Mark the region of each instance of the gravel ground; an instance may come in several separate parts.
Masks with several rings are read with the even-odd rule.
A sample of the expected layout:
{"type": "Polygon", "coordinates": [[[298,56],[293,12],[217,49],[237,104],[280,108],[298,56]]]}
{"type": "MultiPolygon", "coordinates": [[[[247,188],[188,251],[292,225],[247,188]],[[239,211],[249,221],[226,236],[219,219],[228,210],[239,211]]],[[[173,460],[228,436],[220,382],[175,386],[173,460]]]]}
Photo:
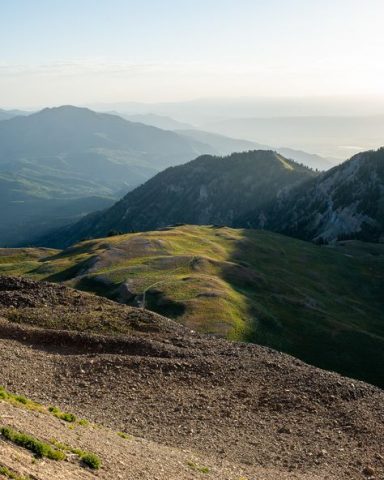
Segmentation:
{"type": "MultiPolygon", "coordinates": [[[[259,346],[228,342],[198,335],[148,312],[141,312],[59,286],[22,280],[9,280],[10,289],[4,279],[0,283],[0,315],[5,319],[0,322],[0,382],[11,391],[24,394],[45,404],[54,404],[116,431],[123,431],[146,440],[138,440],[136,476],[126,470],[100,473],[101,478],[145,478],[158,479],[211,478],[240,480],[297,478],[345,479],[384,478],[384,392],[375,387],[309,366],[287,355],[259,346]],[[82,324],[83,312],[87,317],[93,301],[106,315],[110,308],[121,319],[135,317],[136,321],[128,322],[126,335],[116,334],[112,337],[94,334],[82,327],[82,333],[41,329],[14,323],[14,313],[18,311],[17,321],[47,327],[47,321],[43,313],[56,308],[55,328],[73,326],[76,319],[82,324]],[[155,476],[148,463],[149,453],[145,453],[144,445],[160,456],[158,461],[164,470],[155,476]],[[203,474],[184,467],[191,453],[197,456],[197,464],[210,466],[210,473],[203,474]],[[175,466],[173,454],[183,466],[171,473],[175,466]],[[18,299],[18,305],[10,305],[10,297],[18,299]]],[[[115,464],[111,459],[120,456],[118,442],[102,442],[98,447],[107,465],[115,464]]],[[[96,441],[95,435],[83,433],[83,443],[96,441]]]]}

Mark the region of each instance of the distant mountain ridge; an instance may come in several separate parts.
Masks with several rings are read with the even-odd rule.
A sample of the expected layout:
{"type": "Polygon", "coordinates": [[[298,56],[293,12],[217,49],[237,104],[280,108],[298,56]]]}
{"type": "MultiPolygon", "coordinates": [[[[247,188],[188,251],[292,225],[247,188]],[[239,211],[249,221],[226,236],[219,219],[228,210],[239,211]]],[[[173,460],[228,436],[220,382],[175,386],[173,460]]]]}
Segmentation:
{"type": "Polygon", "coordinates": [[[161,129],[174,131],[182,129],[190,129],[195,128],[189,124],[184,122],[180,122],[168,116],[161,115],[148,113],[146,114],[126,114],[118,112],[112,112],[129,121],[153,126],[161,129]]]}
{"type": "Polygon", "coordinates": [[[112,112],[128,120],[154,126],[162,129],[171,130],[180,135],[202,143],[207,147],[205,153],[217,155],[228,155],[235,152],[239,152],[262,149],[263,150],[274,150],[286,157],[314,169],[327,170],[341,161],[334,158],[326,158],[319,155],[291,148],[279,147],[274,147],[256,142],[224,135],[207,130],[207,131],[199,129],[191,125],[185,124],[167,116],[152,114],[121,114],[118,112],[112,112]]]}
{"type": "MultiPolygon", "coordinates": [[[[97,113],[87,109],[69,106],[48,108],[26,117],[17,117],[0,124],[0,166],[7,162],[19,162],[23,158],[38,164],[49,162],[59,169],[78,168],[82,174],[81,163],[87,163],[87,156],[93,154],[96,158],[92,166],[101,169],[107,161],[109,170],[116,166],[134,166],[154,172],[170,165],[192,159],[200,151],[191,140],[186,141],[173,132],[161,130],[157,128],[127,121],[118,116],[97,113]]],[[[118,183],[115,177],[120,177],[120,184],[124,181],[134,185],[137,180],[128,170],[123,181],[121,178],[122,171],[110,173],[108,179],[113,183],[118,183]]],[[[87,176],[95,175],[95,172],[87,172],[87,176]]]]}
{"type": "Polygon", "coordinates": [[[335,165],[336,159],[327,159],[315,154],[311,154],[306,152],[289,148],[274,148],[270,146],[246,140],[226,136],[210,132],[203,131],[194,129],[196,130],[177,130],[177,133],[209,145],[214,148],[219,155],[228,155],[234,152],[240,152],[252,150],[273,150],[289,159],[313,169],[323,170],[327,170],[335,165]]]}
{"type": "Polygon", "coordinates": [[[7,120],[17,116],[25,116],[30,114],[32,112],[28,112],[20,110],[15,109],[13,110],[5,110],[0,108],[0,121],[5,120],[7,120]]]}
{"type": "Polygon", "coordinates": [[[202,128],[225,135],[238,137],[256,141],[269,145],[287,147],[316,153],[326,158],[335,157],[341,161],[348,158],[353,154],[373,148],[377,148],[382,145],[384,124],[384,114],[379,115],[351,116],[330,115],[326,116],[318,115],[301,115],[277,117],[270,116],[260,117],[256,116],[239,118],[228,118],[204,124],[202,128]]]}
{"type": "Polygon", "coordinates": [[[237,224],[268,229],[307,240],[319,242],[331,242],[342,239],[358,239],[375,242],[384,241],[384,148],[357,154],[349,160],[288,192],[283,192],[275,202],[265,209],[256,209],[239,220],[237,224]],[[262,216],[262,226],[259,220],[262,216]]]}
{"type": "Polygon", "coordinates": [[[31,235],[41,235],[50,229],[75,220],[86,213],[109,206],[112,198],[117,199],[118,192],[126,192],[145,181],[167,166],[190,160],[210,148],[191,139],[183,138],[175,133],[136,123],[129,122],[117,116],[97,113],[87,109],[70,106],[54,107],[26,116],[18,116],[0,122],[0,176],[2,204],[0,215],[0,245],[28,244],[32,239],[31,235]],[[54,213],[53,204],[60,208],[61,215],[54,213]],[[78,199],[85,199],[83,206],[79,203],[78,199]],[[77,211],[72,209],[77,204],[77,211]]]}
{"type": "Polygon", "coordinates": [[[253,208],[264,205],[275,198],[280,193],[305,180],[316,176],[315,172],[283,157],[272,151],[260,150],[233,154],[226,157],[202,156],[184,165],[168,168],[128,194],[108,210],[90,215],[79,222],[43,239],[39,244],[54,246],[65,246],[87,237],[104,237],[112,230],[121,232],[151,230],[176,223],[233,225],[236,218],[253,208]]]}

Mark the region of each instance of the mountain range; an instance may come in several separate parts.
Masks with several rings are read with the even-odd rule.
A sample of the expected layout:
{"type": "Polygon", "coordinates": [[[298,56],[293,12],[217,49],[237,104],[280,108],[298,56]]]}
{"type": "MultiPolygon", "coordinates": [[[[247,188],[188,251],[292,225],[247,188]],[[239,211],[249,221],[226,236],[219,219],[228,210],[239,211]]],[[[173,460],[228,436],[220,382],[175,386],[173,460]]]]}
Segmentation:
{"type": "Polygon", "coordinates": [[[17,116],[8,120],[0,121],[0,178],[3,207],[0,213],[0,245],[23,243],[31,241],[31,234],[41,234],[57,226],[68,223],[91,211],[110,205],[124,193],[143,182],[165,167],[192,159],[210,148],[175,133],[136,123],[129,122],[117,116],[96,113],[87,109],[65,106],[41,111],[27,116],[17,116]]]}
{"type": "MultiPolygon", "coordinates": [[[[177,134],[141,124],[129,122],[115,115],[101,114],[82,108],[65,106],[56,108],[49,108],[25,117],[18,117],[0,123],[0,164],[3,171],[6,167],[12,172],[22,172],[24,168],[32,167],[39,172],[44,169],[52,176],[64,173],[72,179],[95,184],[93,193],[99,183],[115,192],[124,186],[128,188],[136,185],[160,169],[189,160],[200,153],[196,143],[179,137],[177,134]]],[[[75,192],[80,188],[75,183],[75,192]]],[[[93,186],[88,186],[88,192],[93,186]]]]}
{"type": "MultiPolygon", "coordinates": [[[[181,164],[202,154],[225,155],[235,152],[267,147],[255,143],[197,130],[188,125],[175,121],[171,118],[154,115],[131,116],[130,119],[141,120],[147,124],[125,120],[117,115],[97,113],[88,109],[68,106],[48,108],[36,113],[0,110],[0,173],[1,197],[4,207],[0,213],[0,245],[14,245],[27,244],[39,237],[61,226],[72,223],[88,213],[111,206],[117,199],[169,166],[181,164]],[[161,124],[166,130],[155,127],[151,123],[161,124]]],[[[302,152],[288,151],[287,155],[315,168],[325,168],[329,166],[325,159],[302,152]]]]}
{"type": "Polygon", "coordinates": [[[17,116],[25,116],[29,114],[30,112],[14,109],[12,110],[8,110],[0,109],[0,121],[5,120],[7,120],[17,116]]]}
{"type": "Polygon", "coordinates": [[[213,149],[204,153],[213,153],[219,155],[228,155],[232,153],[259,149],[266,150],[274,150],[286,157],[313,169],[326,170],[339,163],[340,159],[320,157],[320,155],[308,153],[304,151],[285,147],[273,147],[253,141],[223,135],[209,131],[201,130],[196,127],[176,121],[170,117],[152,114],[138,114],[136,115],[121,115],[125,118],[131,121],[135,121],[160,128],[172,130],[179,134],[210,146],[213,149]]]}
{"type": "MultiPolygon", "coordinates": [[[[2,366],[0,394],[0,477],[20,479],[128,478],[134,480],[145,471],[148,478],[161,480],[201,478],[240,480],[253,478],[314,480],[378,478],[383,474],[382,439],[384,336],[383,320],[384,278],[384,148],[361,153],[323,173],[301,164],[322,159],[285,148],[275,151],[256,143],[207,132],[175,123],[170,131],[75,107],[62,107],[0,121],[0,241],[33,244],[37,247],[0,248],[0,362],[2,366]],[[289,159],[299,153],[302,163],[289,159]]],[[[146,121],[173,121],[146,116],[146,121]]]]}
{"type": "Polygon", "coordinates": [[[109,209],[89,215],[72,226],[65,227],[36,242],[40,245],[60,247],[67,246],[83,238],[102,237],[108,235],[112,230],[121,232],[151,230],[176,223],[233,225],[236,219],[247,212],[251,208],[261,207],[276,198],[284,189],[288,189],[305,180],[317,176],[316,172],[287,159],[272,151],[259,150],[248,152],[238,153],[225,157],[218,157],[206,155],[180,166],[168,168],[125,196],[109,209]]]}
{"type": "Polygon", "coordinates": [[[84,238],[103,237],[112,232],[122,232],[151,230],[178,223],[199,224],[214,224],[267,229],[304,239],[319,242],[333,242],[339,239],[357,238],[375,242],[382,240],[384,228],[383,220],[384,184],[384,148],[376,151],[362,153],[324,173],[318,173],[287,159],[275,152],[263,150],[230,155],[226,157],[202,156],[184,165],[170,168],[158,174],[143,185],[129,193],[109,209],[89,215],[78,222],[39,239],[36,244],[57,247],[67,246],[84,238]]]}
{"type": "Polygon", "coordinates": [[[202,129],[212,131],[225,135],[238,137],[256,141],[276,147],[281,146],[313,152],[326,158],[331,157],[341,161],[356,153],[366,150],[380,147],[383,143],[384,115],[347,116],[343,113],[336,116],[301,115],[278,117],[260,117],[226,118],[215,121],[204,123],[202,129]]]}
{"type": "Polygon", "coordinates": [[[267,208],[249,213],[239,220],[238,225],[259,226],[285,234],[308,240],[319,242],[333,242],[337,240],[355,238],[363,240],[378,242],[384,240],[384,148],[357,154],[348,161],[312,179],[289,192],[282,192],[278,199],[267,208]],[[259,219],[262,218],[262,226],[259,219]]]}

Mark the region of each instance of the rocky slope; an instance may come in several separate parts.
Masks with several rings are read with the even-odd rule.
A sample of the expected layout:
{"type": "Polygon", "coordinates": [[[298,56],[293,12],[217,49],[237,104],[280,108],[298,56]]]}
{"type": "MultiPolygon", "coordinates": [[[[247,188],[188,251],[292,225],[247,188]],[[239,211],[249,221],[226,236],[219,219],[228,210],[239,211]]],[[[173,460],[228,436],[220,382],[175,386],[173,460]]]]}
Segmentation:
{"type": "Polygon", "coordinates": [[[199,454],[188,449],[179,449],[130,435],[81,419],[81,424],[74,422],[69,424],[50,415],[44,407],[39,411],[32,411],[19,402],[15,404],[0,400],[0,420],[18,431],[25,432],[34,437],[51,445],[63,445],[95,454],[101,459],[101,468],[95,471],[85,466],[76,454],[64,450],[66,457],[65,461],[53,461],[45,458],[37,460],[28,450],[2,440],[0,434],[0,479],[16,478],[18,480],[86,480],[90,479],[121,480],[192,480],[204,478],[226,480],[250,479],[256,474],[267,480],[277,478],[301,478],[311,480],[306,475],[288,475],[280,470],[248,466],[224,460],[218,462],[216,458],[205,454],[199,454]]]}
{"type": "Polygon", "coordinates": [[[107,236],[111,230],[124,232],[150,230],[176,223],[232,225],[236,218],[253,208],[259,207],[275,199],[277,195],[299,183],[316,175],[313,171],[270,151],[259,150],[235,154],[225,157],[202,156],[186,164],[168,169],[160,173],[141,186],[131,192],[109,209],[89,216],[77,223],[38,240],[38,244],[53,247],[67,246],[81,239],[107,236]]]}
{"type": "Polygon", "coordinates": [[[291,357],[263,347],[229,342],[198,335],[163,318],[59,286],[3,277],[1,283],[0,361],[2,366],[0,381],[9,391],[27,396],[46,405],[54,405],[109,428],[147,439],[127,441],[104,428],[76,425],[70,428],[45,412],[21,412],[27,401],[16,410],[6,402],[0,402],[1,423],[49,441],[53,435],[60,442],[88,449],[100,455],[104,466],[96,473],[80,468],[75,457],[70,464],[47,460],[32,463],[29,455],[0,436],[1,461],[23,474],[31,473],[44,480],[55,472],[61,478],[183,479],[204,478],[231,480],[260,478],[271,479],[355,479],[380,478],[384,473],[383,392],[372,386],[311,367],[291,357]],[[119,317],[120,333],[112,336],[100,335],[99,328],[119,317]],[[56,328],[71,328],[86,313],[82,333],[56,328]],[[51,317],[51,309],[55,309],[55,330],[45,328],[51,317]],[[86,325],[90,310],[94,313],[93,321],[86,325]]]}
{"type": "Polygon", "coordinates": [[[382,241],[384,233],[384,147],[376,151],[370,151],[358,154],[342,164],[286,193],[281,194],[278,200],[265,209],[257,209],[253,212],[247,214],[238,221],[238,225],[258,226],[301,238],[318,242],[332,242],[338,239],[356,238],[368,241],[382,241]]]}

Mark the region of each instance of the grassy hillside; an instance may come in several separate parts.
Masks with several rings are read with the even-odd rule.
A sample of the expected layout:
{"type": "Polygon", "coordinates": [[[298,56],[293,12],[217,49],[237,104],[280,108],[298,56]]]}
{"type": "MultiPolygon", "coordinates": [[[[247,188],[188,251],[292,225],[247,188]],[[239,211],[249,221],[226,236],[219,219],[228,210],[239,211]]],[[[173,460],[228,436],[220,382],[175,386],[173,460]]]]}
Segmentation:
{"type": "Polygon", "coordinates": [[[24,276],[60,282],[133,305],[142,303],[143,291],[147,289],[146,306],[199,331],[262,344],[290,353],[310,363],[384,386],[381,366],[384,360],[384,245],[363,243],[355,241],[345,242],[336,247],[315,245],[269,232],[202,226],[181,226],[153,232],[130,234],[83,242],[63,251],[31,250],[0,250],[0,273],[24,276]]]}

